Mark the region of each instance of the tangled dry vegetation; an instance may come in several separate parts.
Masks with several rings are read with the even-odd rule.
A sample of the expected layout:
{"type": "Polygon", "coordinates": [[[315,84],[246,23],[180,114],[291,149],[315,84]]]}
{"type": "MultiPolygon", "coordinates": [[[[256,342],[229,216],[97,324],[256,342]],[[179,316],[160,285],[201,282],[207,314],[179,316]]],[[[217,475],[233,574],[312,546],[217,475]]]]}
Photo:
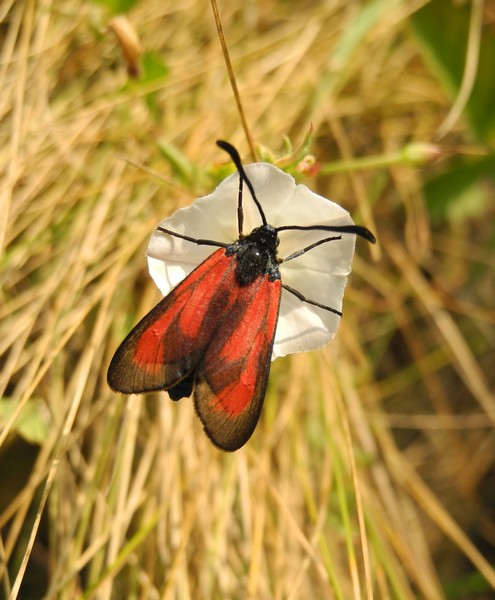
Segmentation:
{"type": "MultiPolygon", "coordinates": [[[[345,301],[345,315],[335,342],[323,350],[275,361],[260,425],[248,445],[235,454],[220,453],[204,436],[190,401],[171,403],[165,394],[121,397],[108,390],[105,377],[109,359],[128,329],[160,298],[146,271],[144,249],[158,221],[216,185],[223,156],[213,144],[218,137],[231,141],[249,161],[249,150],[234,102],[210,6],[198,0],[129,2],[128,21],[135,27],[142,50],[138,78],[131,78],[112,26],[109,2],[9,0],[1,4],[0,137],[2,266],[1,270],[0,597],[23,598],[376,598],[479,599],[492,597],[495,586],[495,443],[493,270],[493,185],[479,168],[465,186],[466,160],[489,161],[491,141],[475,135],[454,87],[440,80],[427,61],[416,18],[428,3],[402,0],[244,3],[221,2],[220,12],[249,127],[259,153],[276,159],[288,155],[287,138],[297,148],[313,125],[312,152],[321,164],[320,174],[304,183],[348,208],[358,222],[374,230],[380,243],[373,249],[359,241],[345,301]]],[[[493,33],[494,18],[487,5],[453,3],[448,10],[467,10],[471,53],[481,44],[479,32],[493,33]]],[[[476,79],[476,52],[466,71],[476,79]]]]}

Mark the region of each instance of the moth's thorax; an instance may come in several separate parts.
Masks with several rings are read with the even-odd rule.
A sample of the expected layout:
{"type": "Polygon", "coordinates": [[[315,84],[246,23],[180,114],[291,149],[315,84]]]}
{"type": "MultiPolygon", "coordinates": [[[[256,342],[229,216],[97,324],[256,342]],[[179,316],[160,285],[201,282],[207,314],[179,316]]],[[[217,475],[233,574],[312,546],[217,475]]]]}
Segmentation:
{"type": "Polygon", "coordinates": [[[277,232],[273,226],[267,224],[254,229],[249,235],[243,237],[233,244],[227,247],[227,256],[235,256],[237,261],[236,274],[239,285],[247,285],[251,283],[258,277],[268,275],[271,282],[280,279],[280,272],[277,261],[277,248],[279,244],[279,240],[277,232]]]}

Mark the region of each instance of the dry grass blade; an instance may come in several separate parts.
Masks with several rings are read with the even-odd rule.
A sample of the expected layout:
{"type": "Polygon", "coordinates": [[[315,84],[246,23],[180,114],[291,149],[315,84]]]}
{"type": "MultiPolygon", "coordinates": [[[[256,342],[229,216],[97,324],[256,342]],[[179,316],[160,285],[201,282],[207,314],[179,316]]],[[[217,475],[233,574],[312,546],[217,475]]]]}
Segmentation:
{"type": "MultiPolygon", "coordinates": [[[[248,150],[213,17],[202,2],[133,2],[124,22],[132,38],[115,40],[110,0],[57,2],[5,1],[0,6],[0,240],[2,244],[0,279],[0,598],[250,598],[262,600],[299,598],[473,600],[491,597],[495,588],[494,403],[493,203],[479,201],[494,192],[492,179],[481,179],[493,145],[488,137],[473,149],[471,122],[448,98],[440,79],[426,68],[425,54],[410,24],[416,12],[439,3],[389,1],[288,3],[279,0],[217,7],[245,113],[258,155],[289,164],[313,123],[312,151],[322,168],[318,177],[305,177],[309,187],[349,208],[358,223],[372,227],[381,244],[372,252],[359,240],[340,328],[329,348],[274,361],[260,425],[248,445],[233,455],[222,454],[204,437],[190,401],[172,403],[164,393],[124,398],[107,389],[106,372],[111,355],[130,328],[160,297],[146,272],[144,253],[148,238],[160,220],[215,186],[226,170],[214,140],[227,138],[246,158],[248,150]],[[449,112],[457,119],[445,139],[446,147],[472,149],[466,162],[429,161],[442,150],[428,145],[449,112]],[[470,183],[444,205],[431,198],[429,182],[467,173],[470,183]]],[[[478,20],[467,51],[483,69],[483,35],[491,36],[489,3],[475,2],[478,20]]],[[[475,95],[457,94],[469,113],[475,95]]],[[[452,3],[451,14],[465,9],[452,3]]]]}

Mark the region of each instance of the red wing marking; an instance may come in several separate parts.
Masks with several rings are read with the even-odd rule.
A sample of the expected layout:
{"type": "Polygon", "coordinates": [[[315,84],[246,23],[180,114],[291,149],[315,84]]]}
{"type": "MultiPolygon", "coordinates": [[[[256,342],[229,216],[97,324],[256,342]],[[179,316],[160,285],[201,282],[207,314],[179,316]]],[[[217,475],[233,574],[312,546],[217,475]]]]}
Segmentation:
{"type": "Polygon", "coordinates": [[[202,263],[147,314],[133,329],[118,348],[111,362],[108,373],[108,382],[112,389],[125,393],[139,393],[170,388],[195,370],[205,351],[214,336],[219,324],[218,315],[235,300],[232,284],[235,272],[236,261],[231,257],[226,256],[225,249],[219,249],[202,263]]]}
{"type": "Polygon", "coordinates": [[[272,282],[265,276],[256,279],[252,284],[242,287],[237,300],[223,319],[223,325],[208,347],[198,368],[194,396],[196,409],[204,425],[206,432],[215,444],[225,450],[236,450],[244,444],[252,434],[259,418],[266,389],[271,361],[271,357],[280,302],[281,284],[279,280],[272,282]]]}

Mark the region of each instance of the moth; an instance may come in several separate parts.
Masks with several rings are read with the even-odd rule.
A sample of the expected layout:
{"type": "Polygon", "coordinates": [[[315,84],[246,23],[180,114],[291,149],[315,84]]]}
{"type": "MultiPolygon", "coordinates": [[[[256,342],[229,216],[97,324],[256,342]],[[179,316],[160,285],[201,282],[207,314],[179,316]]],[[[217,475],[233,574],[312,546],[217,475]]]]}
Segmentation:
{"type": "Polygon", "coordinates": [[[166,390],[173,401],[193,395],[195,408],[207,435],[216,446],[227,451],[235,451],[244,445],[253,433],[261,413],[272,359],[289,353],[320,347],[333,337],[341,316],[342,297],[354,250],[356,235],[375,243],[375,236],[366,228],[354,224],[349,214],[338,205],[315,194],[273,165],[262,163],[244,166],[236,149],[224,140],[216,144],[229,154],[237,170],[210,195],[179,211],[159,225],[147,248],[150,271],[166,295],[132,330],[117,349],[108,369],[108,383],[113,390],[127,394],[166,390]],[[222,242],[203,237],[200,233],[214,227],[230,240],[222,242]],[[298,281],[304,281],[305,290],[296,287],[298,281]],[[232,222],[236,222],[237,240],[232,229],[232,222]],[[296,224],[283,224],[290,216],[296,224]],[[282,254],[282,246],[293,248],[282,254]]]}

